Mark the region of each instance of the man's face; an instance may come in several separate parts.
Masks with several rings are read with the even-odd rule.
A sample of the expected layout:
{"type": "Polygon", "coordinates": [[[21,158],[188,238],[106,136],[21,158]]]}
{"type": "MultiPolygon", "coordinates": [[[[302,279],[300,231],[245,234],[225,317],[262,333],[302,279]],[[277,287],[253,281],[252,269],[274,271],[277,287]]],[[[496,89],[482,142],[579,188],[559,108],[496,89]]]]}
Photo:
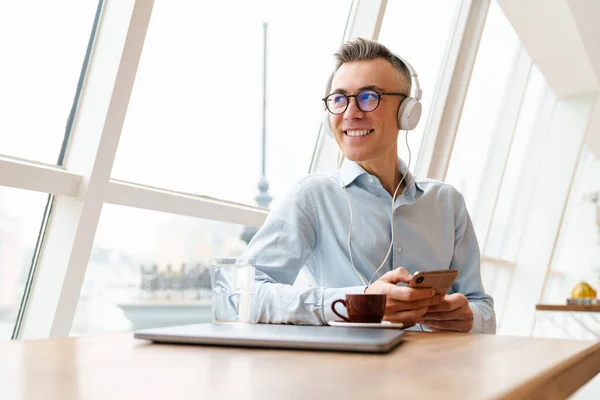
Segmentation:
{"type": "MultiPolygon", "coordinates": [[[[350,99],[347,110],[339,115],[330,114],[330,120],[334,136],[345,157],[355,162],[371,162],[381,159],[396,158],[398,132],[397,113],[400,104],[404,100],[403,96],[383,95],[378,106],[373,112],[364,112],[357,108],[354,96],[350,99]]],[[[336,72],[332,82],[332,93],[339,92],[349,95],[354,95],[364,89],[370,89],[379,92],[392,92],[408,94],[407,84],[390,62],[383,58],[345,63],[336,72]]]]}

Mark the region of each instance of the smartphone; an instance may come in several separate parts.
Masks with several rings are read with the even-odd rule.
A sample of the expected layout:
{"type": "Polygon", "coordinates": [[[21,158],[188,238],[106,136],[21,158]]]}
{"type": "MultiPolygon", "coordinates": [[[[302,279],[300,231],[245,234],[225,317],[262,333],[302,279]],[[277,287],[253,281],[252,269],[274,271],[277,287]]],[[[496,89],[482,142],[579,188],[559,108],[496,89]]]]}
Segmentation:
{"type": "Polygon", "coordinates": [[[408,286],[412,288],[433,288],[436,294],[447,294],[459,274],[459,270],[433,270],[429,271],[420,271],[415,273],[408,286]]]}

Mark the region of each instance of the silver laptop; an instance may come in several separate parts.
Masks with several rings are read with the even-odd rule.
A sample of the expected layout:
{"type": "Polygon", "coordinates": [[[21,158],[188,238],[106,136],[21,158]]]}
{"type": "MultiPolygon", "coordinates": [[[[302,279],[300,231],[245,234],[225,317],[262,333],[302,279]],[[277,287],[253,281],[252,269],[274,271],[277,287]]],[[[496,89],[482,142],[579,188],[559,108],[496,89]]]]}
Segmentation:
{"type": "Polygon", "coordinates": [[[158,328],[136,331],[133,337],[163,343],[177,343],[226,346],[320,350],[383,353],[391,350],[401,343],[404,334],[404,330],[386,329],[367,329],[343,327],[258,324],[224,324],[205,323],[199,324],[158,328]]]}

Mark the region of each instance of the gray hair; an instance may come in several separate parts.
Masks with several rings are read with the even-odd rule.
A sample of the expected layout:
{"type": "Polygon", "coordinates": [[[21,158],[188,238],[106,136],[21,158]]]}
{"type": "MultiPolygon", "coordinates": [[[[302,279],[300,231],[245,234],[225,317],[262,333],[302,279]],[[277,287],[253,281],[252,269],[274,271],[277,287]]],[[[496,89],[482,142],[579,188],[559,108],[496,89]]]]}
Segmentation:
{"type": "MultiPolygon", "coordinates": [[[[335,64],[334,75],[342,64],[355,61],[369,60],[381,57],[389,61],[404,79],[407,85],[410,95],[412,88],[412,84],[411,75],[409,70],[403,61],[396,56],[385,46],[375,41],[362,38],[355,38],[341,45],[339,49],[334,54],[335,64]]],[[[330,90],[333,77],[333,73],[328,84],[328,90],[330,90]]]]}

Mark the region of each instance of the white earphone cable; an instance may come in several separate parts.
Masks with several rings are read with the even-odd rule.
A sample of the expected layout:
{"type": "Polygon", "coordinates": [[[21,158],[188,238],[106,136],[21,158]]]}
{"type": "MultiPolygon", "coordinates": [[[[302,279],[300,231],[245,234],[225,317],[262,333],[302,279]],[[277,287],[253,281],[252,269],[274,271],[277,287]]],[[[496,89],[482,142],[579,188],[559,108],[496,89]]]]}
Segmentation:
{"type": "Polygon", "coordinates": [[[390,254],[393,247],[394,241],[394,207],[396,195],[404,180],[409,170],[411,161],[411,152],[408,141],[408,134],[407,136],[408,131],[405,131],[405,141],[408,150],[409,156],[407,168],[400,181],[392,197],[391,214],[391,241],[386,256],[376,271],[374,272],[369,281],[369,286],[372,282],[373,278],[379,271],[382,268],[390,254]]]}
{"type": "Polygon", "coordinates": [[[363,285],[367,286],[368,285],[362,275],[355,266],[353,262],[351,247],[351,235],[353,220],[353,216],[351,203],[350,198],[346,189],[345,184],[344,185],[344,190],[346,194],[348,202],[350,215],[350,221],[348,235],[348,251],[352,267],[361,281],[363,285]]]}
{"type": "Polygon", "coordinates": [[[390,254],[394,244],[394,206],[397,193],[409,170],[411,162],[411,152],[408,140],[408,131],[405,131],[405,141],[408,151],[408,163],[407,168],[400,181],[392,197],[391,212],[391,241],[386,256],[380,265],[372,275],[367,285],[362,275],[355,266],[352,256],[351,241],[351,235],[353,220],[353,216],[351,202],[345,183],[342,180],[343,187],[348,201],[350,216],[350,223],[348,233],[348,250],[349,256],[352,266],[362,283],[367,286],[371,284],[374,276],[376,275],[386,262],[390,254]]]}

